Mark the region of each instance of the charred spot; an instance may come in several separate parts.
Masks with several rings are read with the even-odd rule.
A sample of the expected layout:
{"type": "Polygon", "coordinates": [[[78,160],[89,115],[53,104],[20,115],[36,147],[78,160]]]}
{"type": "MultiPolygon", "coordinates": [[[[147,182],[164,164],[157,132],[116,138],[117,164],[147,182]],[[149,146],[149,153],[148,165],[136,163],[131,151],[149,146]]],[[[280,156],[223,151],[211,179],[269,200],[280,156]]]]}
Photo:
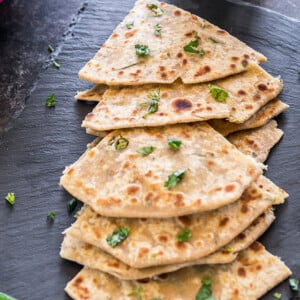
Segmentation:
{"type": "Polygon", "coordinates": [[[261,91],[266,91],[268,89],[267,85],[266,85],[262,83],[258,85],[258,89],[261,91]]]}
{"type": "Polygon", "coordinates": [[[74,282],[74,286],[78,286],[85,280],[83,278],[79,276],[79,277],[76,278],[74,282]]]}
{"type": "Polygon", "coordinates": [[[158,239],[159,241],[164,243],[168,241],[168,237],[163,235],[159,235],[161,236],[158,236],[158,239]]]}
{"type": "Polygon", "coordinates": [[[137,75],[138,74],[142,72],[142,71],[143,70],[139,69],[137,70],[136,71],[137,75]]]}
{"type": "Polygon", "coordinates": [[[140,279],[136,280],[137,282],[141,284],[145,284],[150,282],[150,279],[148,278],[143,278],[145,279],[140,279]]]}
{"type": "Polygon", "coordinates": [[[241,208],[241,212],[243,213],[247,213],[248,211],[249,210],[247,205],[245,204],[243,204],[241,208]]]}
{"type": "Polygon", "coordinates": [[[206,65],[206,66],[200,68],[194,76],[196,77],[204,75],[210,72],[211,70],[210,66],[206,65]]]}
{"type": "Polygon", "coordinates": [[[139,29],[134,29],[130,31],[125,33],[125,37],[128,38],[129,38],[133,37],[138,30],[139,29]]]}
{"type": "Polygon", "coordinates": [[[167,73],[163,72],[161,74],[161,78],[166,79],[167,77],[167,73]]]}
{"type": "Polygon", "coordinates": [[[165,69],[165,66],[159,66],[159,70],[162,71],[166,70],[165,69]]]}
{"type": "Polygon", "coordinates": [[[159,279],[166,280],[169,276],[169,274],[167,273],[162,273],[164,274],[160,274],[157,276],[159,279]]]}
{"type": "Polygon", "coordinates": [[[187,246],[185,242],[180,242],[176,241],[175,245],[178,250],[184,250],[188,247],[187,246]]]}
{"type": "Polygon", "coordinates": [[[240,90],[239,89],[238,94],[242,96],[247,94],[244,90],[240,90]]]}
{"type": "Polygon", "coordinates": [[[250,247],[253,251],[257,252],[262,250],[263,248],[263,246],[259,243],[255,241],[250,247]]]}
{"type": "Polygon", "coordinates": [[[138,185],[132,185],[128,186],[126,190],[128,195],[134,194],[138,192],[140,188],[138,185]]]}
{"type": "Polygon", "coordinates": [[[113,33],[112,36],[112,38],[115,38],[119,36],[117,33],[113,33]]]}
{"type": "Polygon", "coordinates": [[[167,98],[168,97],[168,93],[167,92],[163,92],[161,95],[162,98],[167,98]]]}
{"type": "Polygon", "coordinates": [[[219,34],[223,34],[221,35],[226,34],[226,31],[224,30],[217,30],[218,35],[219,34]]]}
{"type": "Polygon", "coordinates": [[[118,75],[123,75],[124,73],[124,71],[120,71],[119,70],[118,75]]]}
{"type": "Polygon", "coordinates": [[[236,107],[232,107],[231,110],[233,112],[237,111],[236,110],[236,107]]]}
{"type": "Polygon", "coordinates": [[[194,35],[194,31],[191,31],[187,33],[184,35],[187,37],[192,37],[194,35]]]}
{"type": "Polygon", "coordinates": [[[183,59],[182,63],[184,64],[182,65],[186,65],[188,61],[186,60],[188,59],[183,59]]]}
{"type": "Polygon", "coordinates": [[[183,55],[184,54],[180,52],[179,53],[178,52],[176,56],[178,57],[176,58],[181,58],[183,55]]]}
{"type": "Polygon", "coordinates": [[[179,98],[174,100],[171,105],[172,105],[175,111],[179,113],[183,111],[186,111],[191,110],[192,106],[192,102],[190,100],[182,98],[179,98]]]}
{"type": "Polygon", "coordinates": [[[241,233],[236,237],[240,240],[244,240],[246,237],[247,236],[243,233],[241,233]]]}
{"type": "Polygon", "coordinates": [[[119,268],[119,263],[117,262],[108,262],[107,265],[114,268],[119,268]]]}
{"type": "Polygon", "coordinates": [[[190,218],[191,217],[185,216],[182,216],[178,217],[178,220],[183,224],[188,227],[190,226],[192,222],[190,218]]]}
{"type": "Polygon", "coordinates": [[[249,110],[253,109],[253,105],[250,104],[246,104],[245,107],[245,109],[249,110]]]}
{"type": "Polygon", "coordinates": [[[149,249],[144,247],[145,248],[141,248],[138,253],[138,257],[140,258],[146,255],[149,251],[149,249]]]}
{"type": "Polygon", "coordinates": [[[230,64],[230,67],[233,69],[237,68],[236,67],[236,65],[234,64],[230,64]]]}
{"type": "Polygon", "coordinates": [[[243,55],[245,59],[249,59],[251,57],[247,54],[245,54],[243,55]]]}
{"type": "Polygon", "coordinates": [[[248,138],[247,137],[246,142],[247,144],[252,145],[256,142],[255,141],[248,138]]]}
{"type": "Polygon", "coordinates": [[[253,100],[256,101],[260,100],[261,98],[260,94],[256,94],[253,96],[253,100]]]}
{"type": "Polygon", "coordinates": [[[222,218],[219,223],[219,226],[222,227],[226,226],[227,222],[228,224],[229,218],[227,217],[223,218],[222,218]]]}
{"type": "Polygon", "coordinates": [[[181,11],[177,10],[174,12],[175,17],[176,16],[180,16],[181,15],[181,11]]]}
{"type": "Polygon", "coordinates": [[[241,266],[238,270],[238,275],[241,277],[246,277],[246,270],[242,267],[241,266]]]}
{"type": "Polygon", "coordinates": [[[238,61],[240,59],[238,57],[234,56],[230,58],[232,59],[230,60],[234,61],[238,61]]]}

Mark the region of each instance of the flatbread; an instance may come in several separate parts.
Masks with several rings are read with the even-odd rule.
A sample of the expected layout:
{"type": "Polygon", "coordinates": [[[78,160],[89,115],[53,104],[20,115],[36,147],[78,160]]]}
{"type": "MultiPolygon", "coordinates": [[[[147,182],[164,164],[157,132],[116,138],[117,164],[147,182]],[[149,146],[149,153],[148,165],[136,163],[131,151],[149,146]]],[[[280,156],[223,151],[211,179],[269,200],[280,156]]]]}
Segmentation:
{"type": "Polygon", "coordinates": [[[82,91],[78,91],[75,96],[76,101],[77,100],[94,101],[98,101],[102,100],[102,97],[106,90],[107,90],[108,86],[99,84],[96,85],[95,84],[92,88],[82,91]]]}
{"type": "Polygon", "coordinates": [[[139,85],[151,83],[172,83],[180,77],[184,83],[191,83],[206,82],[241,72],[247,69],[249,64],[263,62],[266,58],[220,28],[188,12],[169,4],[152,0],[141,0],[136,2],[134,7],[96,54],[79,72],[79,77],[88,81],[110,85],[139,85]],[[194,49],[206,51],[204,56],[184,51],[184,47],[194,40],[198,40],[199,46],[194,49]],[[136,55],[135,45],[147,45],[150,51],[149,55],[143,57],[136,55]],[[155,16],[152,10],[148,8],[149,3],[157,5],[164,13],[160,16],[155,16]],[[161,36],[155,36],[155,24],[161,25],[161,36]],[[134,22],[132,29],[128,29],[126,25],[134,22]]]}
{"type": "Polygon", "coordinates": [[[178,81],[170,85],[151,85],[135,87],[112,87],[107,89],[105,93],[100,95],[95,93],[94,89],[81,93],[81,97],[89,99],[93,93],[93,100],[102,97],[100,101],[90,114],[87,115],[81,126],[97,131],[104,131],[122,128],[126,128],[151,126],[160,126],[168,124],[184,123],[202,121],[212,119],[226,118],[231,122],[242,123],[249,119],[252,115],[269,101],[278,95],[282,88],[282,83],[280,79],[273,77],[258,66],[254,65],[247,72],[216,81],[214,84],[228,92],[228,97],[225,102],[217,102],[210,93],[209,85],[205,83],[192,85],[185,85],[178,81]],[[152,94],[160,91],[160,98],[157,111],[148,115],[149,103],[152,94]]]}
{"type": "Polygon", "coordinates": [[[239,251],[243,250],[251,245],[271,224],[275,219],[272,209],[269,209],[254,221],[247,229],[231,242],[218,251],[206,257],[201,258],[197,260],[181,264],[177,264],[139,269],[133,268],[128,266],[102,250],[96,247],[72,237],[67,234],[65,236],[62,244],[60,253],[61,257],[76,262],[85,266],[109,273],[123,280],[134,280],[148,278],[161,274],[172,272],[185,267],[193,265],[212,264],[223,264],[232,262],[237,256],[239,251]]]}
{"type": "Polygon", "coordinates": [[[183,263],[189,261],[193,261],[206,256],[216,251],[231,241],[239,234],[247,228],[253,221],[274,204],[283,203],[286,194],[279,188],[266,178],[262,176],[249,188],[248,188],[239,201],[210,212],[175,218],[163,219],[137,219],[111,218],[103,217],[97,214],[89,207],[82,212],[76,221],[66,232],[71,236],[100,248],[130,266],[136,268],[142,268],[162,265],[183,263]],[[130,230],[129,236],[122,243],[115,247],[111,247],[106,240],[113,232],[117,228],[123,228],[127,226],[130,230]],[[187,226],[193,236],[186,242],[181,243],[177,241],[177,235],[181,233],[187,226]]]}
{"type": "Polygon", "coordinates": [[[95,300],[134,299],[138,296],[130,296],[135,291],[139,291],[140,299],[147,300],[160,299],[195,300],[196,296],[202,285],[201,281],[205,278],[210,278],[212,285],[212,295],[215,299],[256,300],[289,276],[291,272],[279,258],[272,255],[259,243],[255,242],[246,250],[242,252],[237,260],[230,264],[210,266],[199,266],[189,267],[167,275],[153,279],[141,281],[121,281],[115,277],[97,270],[85,267],[66,286],[65,290],[74,300],[95,300]]]}
{"type": "Polygon", "coordinates": [[[232,123],[224,119],[218,120],[210,120],[209,123],[212,127],[223,135],[226,136],[231,133],[243,130],[256,128],[264,125],[273,118],[289,108],[290,106],[276,98],[266,104],[249,119],[246,122],[239,124],[232,123]]]}
{"type": "Polygon", "coordinates": [[[254,157],[258,162],[264,162],[267,158],[270,151],[279,141],[283,135],[283,131],[277,128],[277,122],[274,120],[272,120],[262,127],[248,130],[234,133],[229,135],[227,139],[233,144],[242,152],[247,155],[254,157]]]}
{"type": "Polygon", "coordinates": [[[145,128],[115,131],[110,133],[94,147],[87,150],[76,163],[66,168],[60,182],[63,187],[75,197],[90,206],[98,213],[105,216],[120,217],[145,217],[164,218],[188,214],[215,209],[235,201],[240,197],[243,192],[262,172],[261,165],[239,151],[222,136],[205,123],[195,123],[157,128],[145,128]],[[172,174],[179,170],[186,170],[183,179],[173,188],[164,187],[172,174]],[[115,150],[116,142],[120,137],[128,139],[129,143],[125,150],[115,150]],[[182,144],[178,151],[169,146],[167,139],[174,138],[181,140],[182,144]],[[149,155],[144,155],[137,153],[138,148],[150,146],[157,148],[149,155]]]}

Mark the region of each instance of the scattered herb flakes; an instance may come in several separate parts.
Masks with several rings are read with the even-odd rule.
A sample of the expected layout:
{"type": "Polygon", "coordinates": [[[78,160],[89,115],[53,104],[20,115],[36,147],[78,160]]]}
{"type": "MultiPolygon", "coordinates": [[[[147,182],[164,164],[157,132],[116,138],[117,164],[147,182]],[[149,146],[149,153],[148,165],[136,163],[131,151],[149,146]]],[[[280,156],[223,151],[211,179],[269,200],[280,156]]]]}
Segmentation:
{"type": "Polygon", "coordinates": [[[47,97],[45,101],[45,105],[48,107],[55,107],[56,103],[56,98],[55,94],[51,94],[51,95],[47,97]]]}
{"type": "Polygon", "coordinates": [[[17,300],[17,299],[10,296],[4,293],[0,292],[0,300],[17,300]]]}
{"type": "Polygon", "coordinates": [[[56,212],[54,211],[50,211],[47,216],[48,219],[52,221],[54,221],[56,217],[56,212]]]}
{"type": "Polygon", "coordinates": [[[248,65],[248,61],[244,60],[241,62],[243,67],[246,68],[248,65]]]}
{"type": "Polygon", "coordinates": [[[57,60],[54,59],[53,62],[53,66],[58,69],[60,68],[60,65],[57,60]]]}
{"type": "Polygon", "coordinates": [[[156,148],[157,147],[151,146],[147,146],[145,147],[139,148],[137,151],[137,153],[141,154],[145,156],[146,156],[152,153],[156,148]]]}
{"type": "Polygon", "coordinates": [[[76,209],[78,203],[77,199],[73,198],[69,200],[67,206],[68,212],[71,213],[76,209]]]}
{"type": "Polygon", "coordinates": [[[54,52],[54,49],[51,44],[48,44],[48,50],[50,53],[54,52]]]}
{"type": "Polygon", "coordinates": [[[154,16],[158,17],[163,15],[164,11],[159,7],[155,4],[147,4],[147,7],[153,12],[154,16]]]}
{"type": "Polygon", "coordinates": [[[129,143],[129,141],[125,138],[121,136],[114,142],[115,149],[118,150],[122,150],[126,149],[129,143]]]}
{"type": "Polygon", "coordinates": [[[150,51],[148,46],[146,45],[136,44],[135,46],[136,52],[135,52],[137,56],[139,56],[144,57],[149,55],[150,51]]]}
{"type": "Polygon", "coordinates": [[[225,252],[230,253],[234,252],[234,248],[229,246],[228,248],[227,246],[224,250],[225,252]]]}
{"type": "Polygon", "coordinates": [[[282,295],[281,293],[275,292],[273,295],[273,297],[277,299],[281,299],[282,295]]]}
{"type": "Polygon", "coordinates": [[[134,22],[130,22],[126,24],[127,29],[132,29],[134,26],[134,22]]]}
{"type": "Polygon", "coordinates": [[[142,300],[141,291],[142,293],[142,288],[139,286],[137,287],[131,291],[128,295],[128,296],[133,297],[131,296],[135,296],[137,300],[142,300]]]}
{"type": "Polygon", "coordinates": [[[147,116],[158,111],[160,98],[160,89],[158,89],[148,94],[149,101],[145,102],[148,104],[150,104],[147,112],[143,117],[144,118],[149,117],[147,116]]]}
{"type": "Polygon", "coordinates": [[[161,36],[162,25],[158,24],[157,23],[154,27],[155,30],[154,33],[156,36],[161,36]]]}
{"type": "Polygon", "coordinates": [[[223,42],[218,39],[214,37],[209,37],[209,41],[210,40],[214,43],[218,43],[223,44],[223,42]]]}
{"type": "Polygon", "coordinates": [[[205,50],[202,49],[200,50],[199,51],[200,56],[204,56],[206,54],[205,50]]]}
{"type": "Polygon", "coordinates": [[[187,169],[182,169],[175,171],[175,172],[168,176],[168,179],[164,184],[165,187],[172,188],[176,187],[179,182],[183,180],[186,170],[187,169]]]}
{"type": "Polygon", "coordinates": [[[199,50],[195,49],[195,48],[199,46],[199,37],[196,31],[195,33],[195,40],[190,41],[188,44],[183,47],[184,51],[192,53],[199,54],[200,52],[199,50]]]}
{"type": "Polygon", "coordinates": [[[110,237],[106,238],[107,243],[112,247],[114,248],[115,247],[119,244],[123,242],[129,235],[129,231],[130,231],[129,227],[125,227],[123,228],[119,227],[115,229],[110,237]]]}
{"type": "Polygon", "coordinates": [[[167,52],[167,55],[170,59],[171,55],[170,52],[167,52]]]}
{"type": "Polygon", "coordinates": [[[168,145],[172,148],[178,150],[180,147],[182,143],[182,141],[178,139],[174,138],[170,138],[172,139],[168,139],[168,145]]]}
{"type": "Polygon", "coordinates": [[[212,283],[210,278],[205,278],[203,279],[202,280],[202,285],[196,296],[196,300],[216,300],[215,298],[211,296],[212,294],[212,283]]]}
{"type": "Polygon", "coordinates": [[[290,278],[289,280],[289,284],[292,291],[298,291],[299,289],[299,280],[296,278],[290,278]]]}
{"type": "Polygon", "coordinates": [[[116,70],[123,70],[131,67],[139,64],[143,63],[143,61],[139,61],[139,62],[134,63],[118,69],[116,70]]]}
{"type": "Polygon", "coordinates": [[[184,230],[180,233],[177,235],[177,241],[181,243],[184,242],[188,241],[192,236],[192,234],[188,228],[184,228],[184,230]]]}
{"type": "Polygon", "coordinates": [[[10,203],[12,205],[16,204],[15,203],[15,194],[13,192],[9,192],[6,196],[5,198],[9,204],[10,203]]]}
{"type": "Polygon", "coordinates": [[[257,153],[256,152],[252,152],[252,154],[251,154],[253,158],[256,158],[257,157],[257,153]]]}
{"type": "Polygon", "coordinates": [[[216,85],[208,84],[208,87],[210,91],[210,93],[215,100],[219,102],[226,102],[227,96],[228,98],[228,93],[224,90],[218,86],[216,85]]]}

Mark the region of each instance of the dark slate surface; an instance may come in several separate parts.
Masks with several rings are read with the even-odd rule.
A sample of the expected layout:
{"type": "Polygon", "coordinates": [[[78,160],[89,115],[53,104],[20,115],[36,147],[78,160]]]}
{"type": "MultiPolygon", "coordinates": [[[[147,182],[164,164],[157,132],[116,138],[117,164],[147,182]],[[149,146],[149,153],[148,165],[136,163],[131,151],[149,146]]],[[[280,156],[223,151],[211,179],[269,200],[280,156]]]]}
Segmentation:
{"type": "MultiPolygon", "coordinates": [[[[91,105],[76,102],[72,99],[76,91],[88,87],[88,83],[80,82],[77,76],[77,72],[104,41],[133,4],[132,0],[113,2],[105,0],[91,0],[83,13],[80,21],[74,28],[72,36],[66,40],[58,57],[61,64],[60,70],[49,68],[43,72],[28,100],[22,115],[14,121],[13,128],[4,134],[0,141],[0,240],[0,291],[8,293],[19,299],[69,299],[63,292],[64,285],[81,269],[77,265],[60,259],[58,253],[63,236],[61,232],[73,222],[73,217],[67,214],[66,204],[71,197],[58,186],[59,178],[64,167],[76,160],[84,150],[86,144],[92,140],[80,127],[81,122],[87,112],[92,109],[91,105]],[[58,97],[57,105],[53,110],[44,106],[44,99],[54,91],[58,97]],[[16,204],[12,207],[3,199],[9,190],[16,193],[16,204]],[[47,222],[46,217],[50,210],[56,210],[57,216],[53,224],[47,222]]],[[[300,69],[299,38],[300,24],[280,16],[255,8],[227,3],[220,0],[201,1],[193,0],[173,0],[172,3],[198,14],[226,29],[269,57],[269,62],[263,66],[274,75],[281,75],[286,85],[280,98],[291,106],[289,111],[279,118],[280,127],[285,131],[285,136],[279,145],[274,149],[268,162],[269,167],[268,176],[289,192],[290,197],[287,203],[276,210],[277,220],[270,230],[265,234],[262,240],[269,250],[283,259],[293,271],[296,276],[300,277],[300,208],[298,197],[300,193],[299,182],[300,141],[298,131],[300,120],[299,104],[300,84],[298,73],[300,69]]],[[[282,299],[288,299],[292,296],[286,283],[274,289],[283,293],[282,299]]],[[[273,299],[272,291],[263,299],[273,299]]]]}

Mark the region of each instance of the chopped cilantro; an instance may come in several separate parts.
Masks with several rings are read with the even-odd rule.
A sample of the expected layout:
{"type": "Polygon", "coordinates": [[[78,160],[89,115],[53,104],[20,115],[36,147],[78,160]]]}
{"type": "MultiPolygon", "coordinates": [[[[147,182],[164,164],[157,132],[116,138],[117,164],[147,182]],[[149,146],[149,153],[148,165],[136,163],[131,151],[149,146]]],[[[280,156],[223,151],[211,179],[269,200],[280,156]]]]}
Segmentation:
{"type": "Polygon", "coordinates": [[[53,66],[58,69],[60,68],[60,65],[57,60],[54,59],[53,62],[53,66]]]}
{"type": "Polygon", "coordinates": [[[206,54],[205,50],[202,49],[200,50],[199,51],[200,56],[204,56],[206,54]]]}
{"type": "Polygon", "coordinates": [[[160,24],[156,24],[154,27],[155,31],[154,32],[156,36],[161,36],[161,34],[162,26],[160,24]]]}
{"type": "Polygon", "coordinates": [[[15,194],[13,192],[9,192],[6,196],[5,198],[7,201],[8,202],[12,205],[16,204],[15,203],[15,194]]]}
{"type": "Polygon", "coordinates": [[[134,26],[134,22],[130,22],[126,24],[126,26],[128,29],[132,29],[134,26]]]}
{"type": "Polygon", "coordinates": [[[112,247],[114,248],[115,247],[119,244],[123,242],[129,235],[129,231],[130,231],[129,227],[125,227],[123,228],[119,227],[115,229],[110,237],[106,238],[107,243],[112,247]]]}
{"type": "Polygon", "coordinates": [[[248,63],[248,61],[244,60],[242,61],[242,65],[245,69],[247,67],[248,63]]]}
{"type": "Polygon", "coordinates": [[[214,43],[221,43],[222,45],[223,42],[213,37],[209,37],[209,41],[210,40],[214,43]]]}
{"type": "Polygon", "coordinates": [[[139,148],[137,151],[137,153],[141,154],[145,156],[150,154],[151,153],[157,148],[152,146],[147,146],[145,147],[139,148]]]}
{"type": "Polygon", "coordinates": [[[184,228],[184,230],[180,233],[177,235],[177,241],[181,243],[184,242],[188,241],[192,236],[192,234],[188,228],[184,228]]]}
{"type": "Polygon", "coordinates": [[[118,150],[122,150],[126,149],[129,143],[129,141],[125,138],[121,136],[114,142],[115,149],[118,150]]]}
{"type": "Polygon", "coordinates": [[[164,184],[165,187],[172,188],[176,187],[176,186],[184,177],[186,170],[187,169],[182,169],[175,171],[175,172],[168,176],[168,179],[164,184]]]}
{"type": "Polygon", "coordinates": [[[224,90],[218,86],[216,85],[208,84],[208,87],[210,91],[210,93],[215,100],[219,102],[226,102],[227,96],[228,98],[228,93],[224,90]]]}
{"type": "Polygon", "coordinates": [[[163,15],[164,11],[159,7],[155,4],[147,4],[147,7],[153,12],[154,16],[158,17],[163,15]]]}
{"type": "Polygon", "coordinates": [[[56,216],[56,212],[54,211],[50,211],[47,216],[48,219],[52,221],[54,221],[56,216]]]}
{"type": "Polygon", "coordinates": [[[67,206],[68,212],[71,213],[74,211],[78,203],[78,201],[74,198],[73,198],[69,200],[67,206]]]}
{"type": "Polygon", "coordinates": [[[136,65],[143,63],[143,61],[139,61],[139,62],[134,63],[123,67],[116,70],[123,70],[136,65]]]}
{"type": "Polygon", "coordinates": [[[55,107],[56,103],[56,98],[55,94],[51,94],[51,95],[47,97],[45,101],[45,105],[48,107],[55,107]]]}
{"type": "Polygon", "coordinates": [[[17,299],[10,296],[4,293],[0,292],[0,300],[17,300],[17,299]]]}
{"type": "Polygon", "coordinates": [[[148,46],[146,45],[136,44],[135,47],[136,51],[136,55],[138,56],[142,56],[143,57],[149,55],[150,51],[148,46]]]}
{"type": "Polygon", "coordinates": [[[205,278],[203,279],[202,280],[202,285],[196,296],[196,300],[215,300],[214,296],[213,298],[212,295],[212,283],[210,278],[205,278]]]}
{"type": "Polygon", "coordinates": [[[299,280],[296,278],[290,278],[289,280],[289,284],[292,291],[298,291],[299,289],[299,280]]]}
{"type": "Polygon", "coordinates": [[[232,253],[234,250],[234,248],[229,246],[230,247],[226,247],[224,251],[228,253],[232,253]]]}
{"type": "Polygon", "coordinates": [[[182,141],[178,139],[174,138],[170,138],[172,139],[168,139],[168,145],[172,148],[178,150],[180,147],[182,143],[182,141]]]}
{"type": "Polygon", "coordinates": [[[275,292],[273,295],[273,297],[277,299],[281,299],[282,295],[281,293],[275,292]]]}
{"type": "Polygon", "coordinates": [[[48,44],[48,50],[50,53],[54,52],[54,47],[53,49],[52,45],[48,44]]]}
{"type": "Polygon", "coordinates": [[[160,89],[158,89],[154,91],[153,92],[148,94],[149,101],[145,102],[145,104],[150,104],[147,112],[143,117],[144,118],[149,117],[147,116],[158,111],[159,104],[160,98],[160,89]]]}
{"type": "Polygon", "coordinates": [[[141,292],[142,290],[140,286],[137,287],[131,291],[128,295],[130,297],[135,296],[137,300],[142,300],[141,292]]]}

